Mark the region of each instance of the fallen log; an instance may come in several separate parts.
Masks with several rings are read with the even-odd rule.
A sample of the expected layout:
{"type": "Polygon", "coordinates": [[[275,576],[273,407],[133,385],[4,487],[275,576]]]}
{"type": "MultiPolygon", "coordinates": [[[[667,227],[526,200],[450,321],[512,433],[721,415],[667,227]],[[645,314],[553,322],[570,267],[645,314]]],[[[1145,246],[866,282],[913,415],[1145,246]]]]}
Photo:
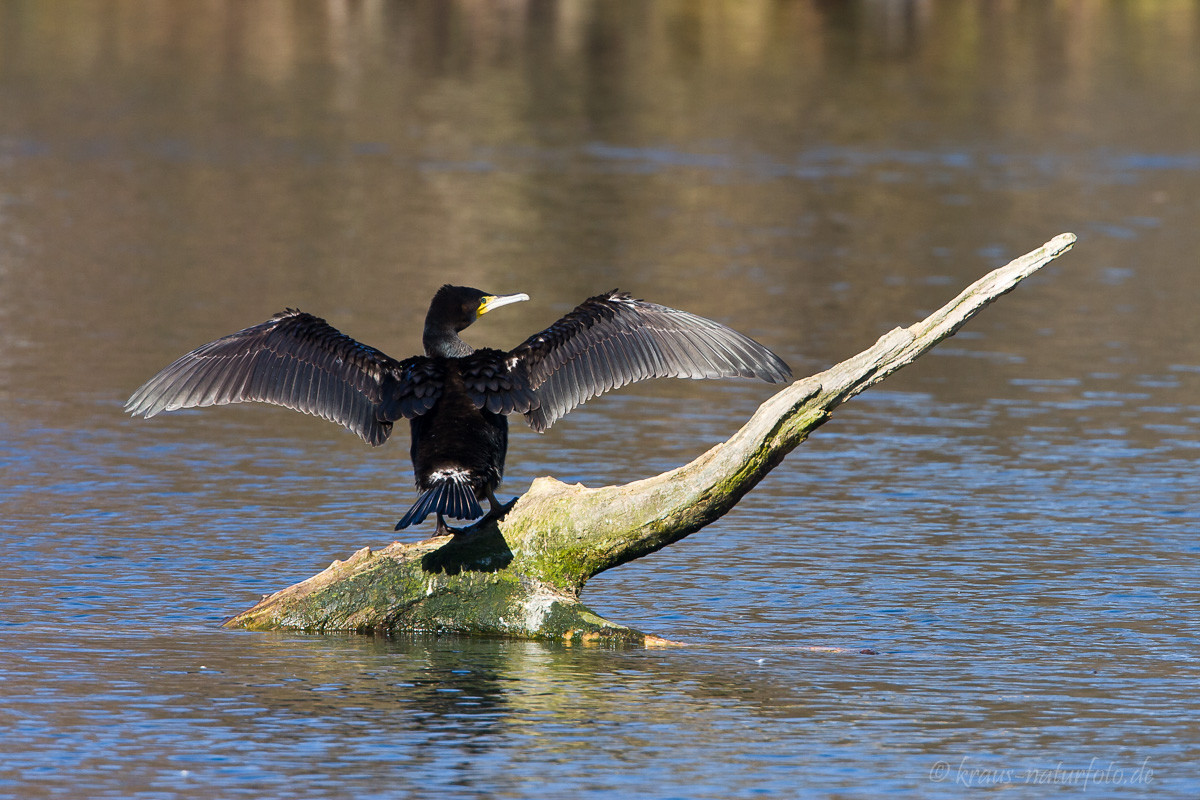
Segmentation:
{"type": "Polygon", "coordinates": [[[444,536],[413,543],[397,542],[376,551],[366,547],[309,579],[268,596],[224,624],[232,629],[378,632],[433,631],[650,646],[674,643],[606,620],[580,602],[580,593],[591,576],[673,544],[722,516],[830,416],[834,408],[902,368],[957,331],[967,320],[1072,246],[1076,237],[1065,232],[1041,247],[984,276],[922,322],[886,333],[869,349],[817,375],[798,380],[765,402],[736,434],[685,465],[653,477],[623,485],[591,488],[539,477],[501,520],[486,520],[467,536],[444,536]]]}

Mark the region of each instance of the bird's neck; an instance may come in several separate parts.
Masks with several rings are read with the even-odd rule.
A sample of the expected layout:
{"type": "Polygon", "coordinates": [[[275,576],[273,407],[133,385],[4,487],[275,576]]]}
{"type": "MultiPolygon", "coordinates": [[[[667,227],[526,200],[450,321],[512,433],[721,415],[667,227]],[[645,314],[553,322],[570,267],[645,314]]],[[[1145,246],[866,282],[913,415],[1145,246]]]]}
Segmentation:
{"type": "Polygon", "coordinates": [[[430,357],[436,357],[455,358],[469,355],[475,351],[451,328],[444,326],[431,326],[427,323],[423,335],[423,344],[426,355],[430,357]]]}

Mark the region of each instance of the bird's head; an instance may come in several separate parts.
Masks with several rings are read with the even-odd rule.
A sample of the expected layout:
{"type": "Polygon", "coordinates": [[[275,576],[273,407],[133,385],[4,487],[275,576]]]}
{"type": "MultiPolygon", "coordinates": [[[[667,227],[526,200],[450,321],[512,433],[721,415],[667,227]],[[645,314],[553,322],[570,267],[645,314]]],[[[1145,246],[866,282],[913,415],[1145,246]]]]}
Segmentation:
{"type": "Polygon", "coordinates": [[[480,316],[495,308],[512,303],[529,299],[528,295],[522,293],[507,295],[490,294],[474,288],[447,285],[441,287],[432,300],[425,322],[423,341],[427,356],[457,357],[469,354],[473,350],[456,335],[470,325],[480,316]]]}
{"type": "Polygon", "coordinates": [[[475,321],[480,316],[497,307],[530,299],[527,294],[521,293],[506,295],[495,295],[473,288],[447,285],[441,287],[435,295],[431,303],[426,321],[427,329],[432,322],[435,327],[448,327],[456,332],[463,330],[475,321]]]}

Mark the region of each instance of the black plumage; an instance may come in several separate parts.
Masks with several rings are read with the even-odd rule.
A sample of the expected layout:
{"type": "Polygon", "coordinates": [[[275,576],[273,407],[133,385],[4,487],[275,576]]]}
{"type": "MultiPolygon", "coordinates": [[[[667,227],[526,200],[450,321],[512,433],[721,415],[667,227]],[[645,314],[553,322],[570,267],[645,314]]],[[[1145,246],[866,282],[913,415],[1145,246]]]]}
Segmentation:
{"type": "Polygon", "coordinates": [[[617,290],[590,298],[548,328],[532,336],[512,350],[473,349],[457,335],[487,310],[529,298],[525,295],[491,295],[475,289],[445,285],[435,295],[426,318],[423,340],[425,354],[400,361],[344,335],[314,315],[290,309],[264,322],[199,347],[171,364],[135,392],[124,407],[132,414],[148,417],[183,408],[256,401],[279,405],[339,423],[376,447],[389,437],[394,421],[409,419],[412,437],[411,455],[421,496],[397,524],[397,530],[436,514],[438,534],[447,532],[444,518],[473,519],[484,515],[479,501],[488,500],[492,514],[503,512],[494,493],[502,478],[507,445],[507,415],[520,412],[538,433],[587,399],[631,382],[658,377],[696,378],[747,377],[778,383],[790,379],[790,370],[782,360],[757,342],[719,323],[689,313],[639,300],[617,290]]]}

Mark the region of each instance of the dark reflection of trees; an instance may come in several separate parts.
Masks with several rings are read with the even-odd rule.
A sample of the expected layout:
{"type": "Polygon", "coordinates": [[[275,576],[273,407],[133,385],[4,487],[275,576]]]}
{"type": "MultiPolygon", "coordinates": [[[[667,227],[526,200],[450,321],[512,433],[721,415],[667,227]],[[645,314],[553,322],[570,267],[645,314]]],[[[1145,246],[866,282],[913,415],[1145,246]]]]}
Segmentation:
{"type": "MultiPolygon", "coordinates": [[[[210,1],[199,14],[186,3],[13,1],[0,4],[0,170],[7,193],[0,208],[0,256],[8,280],[0,297],[0,321],[21,319],[26,349],[11,341],[16,324],[0,326],[6,383],[57,361],[64,377],[88,370],[87,355],[58,325],[61,319],[144,349],[122,348],[96,390],[115,397],[143,379],[147,365],[290,304],[313,308],[353,334],[402,358],[415,351],[427,297],[444,280],[535,294],[527,309],[489,322],[486,343],[511,345],[582,298],[615,285],[751,329],[804,372],[820,369],[943,299],[944,288],[976,277],[982,265],[1102,216],[1154,221],[1193,194],[1184,170],[1154,169],[1154,187],[1119,200],[1099,193],[1129,178],[1107,160],[1109,152],[1191,153],[1200,119],[1196,4],[773,0],[527,2],[337,0],[321,3],[210,1]]],[[[1169,321],[1188,315],[1187,271],[1164,269],[1160,286],[1139,280],[1126,288],[1140,307],[1174,306],[1144,319],[1146,339],[1196,344],[1169,321]]],[[[982,361],[947,385],[966,387],[991,377],[982,361]]],[[[1056,307],[1078,307],[1065,284],[1044,289],[1056,307]]],[[[1165,250],[1146,262],[1179,264],[1195,254],[1165,250]]],[[[1081,320],[1076,344],[1087,347],[1091,320],[1081,320]]],[[[1111,308],[1114,297],[1081,304],[1111,308]]]]}
{"type": "MultiPolygon", "coordinates": [[[[888,272],[927,272],[930,243],[951,240],[939,194],[969,194],[971,186],[914,187],[955,177],[932,170],[905,183],[904,166],[870,160],[795,163],[798,156],[832,145],[870,149],[880,140],[917,150],[998,135],[1023,142],[1059,132],[1122,131],[1153,124],[1106,101],[1114,72],[1122,67],[1182,98],[1199,82],[1188,37],[1155,34],[1195,27],[1195,6],[1131,17],[1126,4],[984,4],[907,0],[859,2],[471,2],[213,2],[199,15],[184,4],[17,2],[0,5],[0,135],[71,162],[73,193],[96,220],[85,249],[105,253],[126,242],[177,256],[155,259],[152,306],[163,309],[175,329],[194,291],[187,279],[202,264],[227,299],[233,279],[244,308],[230,307],[239,323],[286,287],[289,303],[319,296],[378,320],[387,307],[400,319],[419,315],[430,291],[445,273],[488,286],[521,277],[573,300],[610,283],[631,282],[697,311],[735,317],[782,317],[814,286],[879,282],[880,264],[857,253],[889,253],[888,272]],[[760,267],[787,291],[769,295],[761,281],[726,278],[760,267]],[[398,272],[412,290],[397,301],[363,287],[394,285],[398,272]],[[137,183],[113,177],[133,165],[137,183]]],[[[977,213],[1006,228],[1043,227],[1036,193],[1008,192],[977,213]]],[[[878,332],[882,307],[861,307],[838,323],[857,343],[878,332]]],[[[126,262],[89,265],[80,278],[120,300],[129,289],[106,278],[126,262]]],[[[924,302],[910,285],[878,297],[892,306],[924,302]]],[[[53,235],[34,220],[21,233],[36,244],[53,235]]]]}

